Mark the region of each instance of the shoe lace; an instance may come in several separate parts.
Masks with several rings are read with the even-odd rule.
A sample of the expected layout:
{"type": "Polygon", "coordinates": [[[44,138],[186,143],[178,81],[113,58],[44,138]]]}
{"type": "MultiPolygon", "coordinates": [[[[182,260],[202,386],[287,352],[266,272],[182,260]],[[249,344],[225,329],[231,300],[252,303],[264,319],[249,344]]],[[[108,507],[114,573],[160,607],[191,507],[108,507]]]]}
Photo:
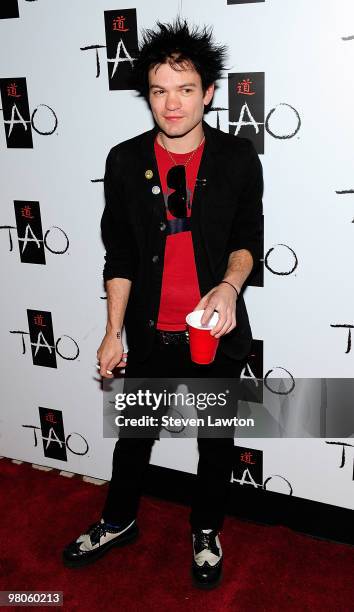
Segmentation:
{"type": "Polygon", "coordinates": [[[77,542],[82,542],[88,545],[94,545],[100,542],[101,535],[105,536],[107,532],[105,522],[94,523],[90,525],[86,533],[82,535],[78,538],[77,542]]]}
{"type": "Polygon", "coordinates": [[[211,531],[210,533],[206,533],[201,530],[194,534],[195,536],[194,548],[196,553],[200,553],[202,550],[207,549],[211,551],[215,555],[219,556],[220,553],[215,541],[216,531],[211,531]]]}
{"type": "Polygon", "coordinates": [[[104,522],[100,522],[92,525],[90,527],[88,531],[92,544],[97,544],[100,540],[101,536],[105,536],[107,532],[105,523],[104,522]]]}

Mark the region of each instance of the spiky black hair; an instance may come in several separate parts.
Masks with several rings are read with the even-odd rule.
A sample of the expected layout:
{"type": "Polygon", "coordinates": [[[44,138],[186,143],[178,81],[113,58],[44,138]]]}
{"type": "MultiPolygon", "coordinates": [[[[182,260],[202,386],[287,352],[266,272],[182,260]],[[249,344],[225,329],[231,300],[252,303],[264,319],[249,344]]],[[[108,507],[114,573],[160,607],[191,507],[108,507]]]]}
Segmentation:
{"type": "Polygon", "coordinates": [[[168,62],[173,69],[180,69],[190,62],[201,77],[203,91],[218,80],[225,69],[225,61],[228,49],[223,45],[214,44],[211,25],[200,28],[195,26],[190,29],[186,19],[177,18],[172,24],[157,22],[157,29],[145,29],[142,33],[142,40],[139,50],[138,57],[134,63],[133,78],[134,86],[140,94],[148,98],[149,89],[148,80],[148,71],[155,66],[168,62]]]}

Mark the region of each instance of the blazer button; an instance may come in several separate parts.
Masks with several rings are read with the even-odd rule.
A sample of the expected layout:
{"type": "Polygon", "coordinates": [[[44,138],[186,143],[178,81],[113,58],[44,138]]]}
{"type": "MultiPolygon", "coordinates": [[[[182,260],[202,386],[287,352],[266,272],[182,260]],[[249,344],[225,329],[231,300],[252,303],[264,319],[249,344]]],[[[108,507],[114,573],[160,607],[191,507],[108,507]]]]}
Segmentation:
{"type": "Polygon", "coordinates": [[[160,225],[160,230],[163,231],[166,229],[166,224],[163,222],[161,222],[160,225]]]}
{"type": "Polygon", "coordinates": [[[154,325],[154,321],[153,320],[149,320],[148,325],[150,326],[148,327],[153,327],[154,325]]]}
{"type": "Polygon", "coordinates": [[[157,263],[159,261],[159,257],[158,255],[154,255],[152,258],[153,263],[157,263]]]}

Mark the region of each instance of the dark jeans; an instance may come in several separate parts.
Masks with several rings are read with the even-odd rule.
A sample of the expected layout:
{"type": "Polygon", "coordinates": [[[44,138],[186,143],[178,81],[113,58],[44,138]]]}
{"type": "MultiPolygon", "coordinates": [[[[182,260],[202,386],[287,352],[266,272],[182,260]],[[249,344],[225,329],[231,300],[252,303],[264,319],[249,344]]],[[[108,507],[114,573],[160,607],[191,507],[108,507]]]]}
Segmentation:
{"type": "MultiPolygon", "coordinates": [[[[191,502],[190,522],[192,529],[222,529],[227,499],[228,484],[231,478],[234,442],[231,436],[223,438],[212,438],[198,437],[199,458],[196,481],[191,502]]],[[[113,455],[112,475],[102,515],[107,522],[120,523],[136,518],[145,472],[149,463],[154,438],[129,438],[121,437],[116,443],[113,455]]],[[[142,363],[136,361],[133,352],[129,352],[126,370],[126,377],[175,378],[239,378],[244,362],[234,360],[223,354],[218,348],[214,362],[208,365],[197,365],[190,360],[189,345],[156,345],[148,360],[142,363]]]]}

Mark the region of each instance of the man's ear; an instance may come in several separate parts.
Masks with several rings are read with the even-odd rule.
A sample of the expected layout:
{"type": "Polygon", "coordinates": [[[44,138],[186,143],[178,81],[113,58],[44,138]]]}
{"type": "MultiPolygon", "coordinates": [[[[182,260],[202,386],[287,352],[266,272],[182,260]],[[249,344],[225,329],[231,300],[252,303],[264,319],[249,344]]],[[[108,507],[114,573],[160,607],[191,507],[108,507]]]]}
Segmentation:
{"type": "Polygon", "coordinates": [[[211,101],[213,97],[215,89],[215,84],[213,83],[214,84],[209,85],[205,92],[203,100],[204,104],[205,105],[207,106],[211,101]]]}

